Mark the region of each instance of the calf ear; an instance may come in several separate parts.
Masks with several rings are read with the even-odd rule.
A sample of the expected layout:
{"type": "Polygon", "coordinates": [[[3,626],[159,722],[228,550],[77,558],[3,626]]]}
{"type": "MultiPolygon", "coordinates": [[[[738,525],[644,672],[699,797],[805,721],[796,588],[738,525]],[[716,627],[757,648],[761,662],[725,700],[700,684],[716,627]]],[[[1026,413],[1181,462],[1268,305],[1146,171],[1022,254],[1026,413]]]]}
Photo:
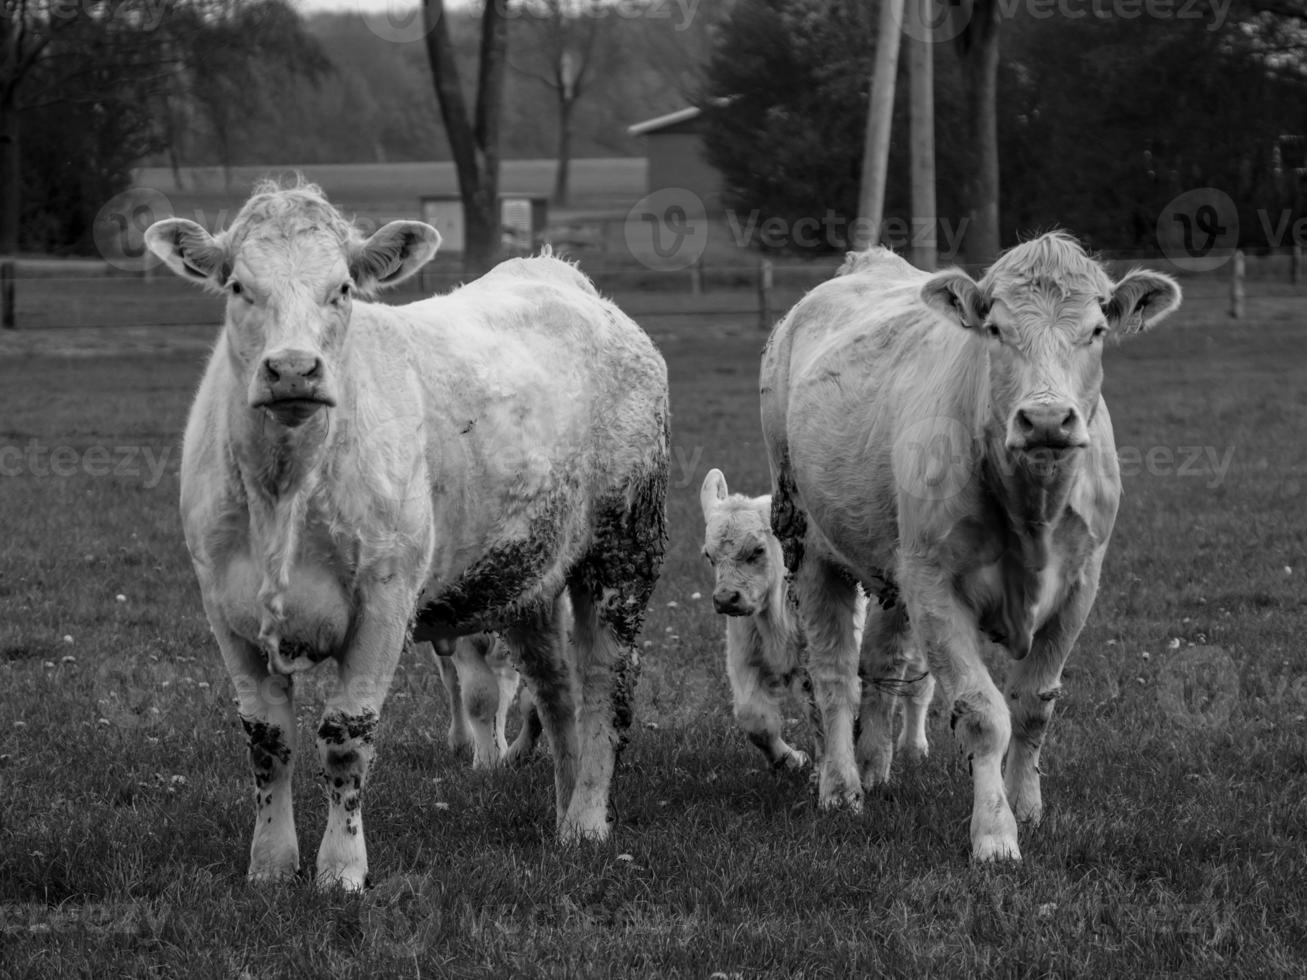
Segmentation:
{"type": "Polygon", "coordinates": [[[952,321],[969,328],[979,328],[988,314],[989,304],[977,283],[963,271],[956,269],[949,269],[934,275],[922,285],[920,296],[926,304],[952,321]]]}
{"type": "Polygon", "coordinates": [[[365,294],[395,285],[413,275],[434,256],[441,242],[441,236],[434,227],[418,221],[394,221],[383,226],[367,239],[353,247],[350,261],[351,273],[359,290],[365,294]]]}
{"type": "Polygon", "coordinates": [[[183,278],[214,288],[221,288],[228,275],[226,248],[221,238],[215,238],[196,222],[180,218],[170,218],[153,223],[145,233],[144,240],[147,247],[167,264],[170,269],[183,278]]]}
{"type": "Polygon", "coordinates": [[[1112,328],[1123,333],[1133,333],[1148,329],[1179,307],[1181,300],[1181,289],[1175,280],[1168,275],[1150,270],[1137,269],[1126,274],[1115,286],[1112,297],[1104,308],[1112,328]]]}
{"type": "Polygon", "coordinates": [[[728,489],[724,475],[721,470],[714,468],[708,472],[702,485],[700,495],[700,501],[703,514],[706,518],[716,506],[728,497],[728,489]]]}

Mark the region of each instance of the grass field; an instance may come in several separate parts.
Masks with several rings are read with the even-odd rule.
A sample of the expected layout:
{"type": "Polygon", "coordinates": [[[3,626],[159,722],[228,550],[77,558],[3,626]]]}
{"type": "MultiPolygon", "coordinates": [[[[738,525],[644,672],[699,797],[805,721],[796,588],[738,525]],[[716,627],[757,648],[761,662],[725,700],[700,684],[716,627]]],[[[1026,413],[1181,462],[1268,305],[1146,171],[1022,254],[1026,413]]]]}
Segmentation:
{"type": "MultiPolygon", "coordinates": [[[[1307,302],[1250,291],[1247,320],[1228,321],[1215,289],[1198,283],[1180,314],[1157,332],[1108,351],[1106,388],[1125,465],[1125,495],[1097,606],[1075,653],[1044,754],[1046,821],[1022,835],[1023,865],[975,869],[968,861],[969,780],[938,712],[931,718],[932,759],[870,798],[862,816],[818,814],[803,779],[772,776],[730,721],[719,621],[709,606],[696,491],[708,467],[722,466],[735,489],[763,490],[767,473],[757,425],[756,370],[761,337],[748,316],[646,318],[670,365],[674,434],[669,555],[645,628],[636,728],[617,780],[618,827],[611,844],[560,849],[552,838],[551,770],[543,756],[521,772],[474,773],[443,746],[447,715],[434,667],[407,657],[398,675],[366,804],[373,890],[361,897],[317,893],[309,882],[258,888],[244,884],[251,811],[244,743],[181,540],[176,504],[179,436],[204,355],[166,332],[135,334],[130,354],[83,357],[11,354],[0,359],[0,975],[9,976],[185,977],[380,976],[812,977],[909,976],[1281,977],[1307,975],[1307,597],[1307,302]]],[[[311,861],[326,812],[312,764],[296,772],[301,851],[311,861]]],[[[320,699],[302,698],[301,759],[309,758],[320,699]]]]}

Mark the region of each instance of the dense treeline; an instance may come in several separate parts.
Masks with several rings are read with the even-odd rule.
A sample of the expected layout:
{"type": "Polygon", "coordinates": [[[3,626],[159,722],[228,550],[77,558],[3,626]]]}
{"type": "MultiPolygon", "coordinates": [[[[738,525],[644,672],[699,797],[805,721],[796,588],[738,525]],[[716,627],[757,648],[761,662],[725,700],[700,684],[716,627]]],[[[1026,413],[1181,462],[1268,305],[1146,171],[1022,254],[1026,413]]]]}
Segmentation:
{"type": "MultiPolygon", "coordinates": [[[[1307,13],[1269,13],[1253,1],[1220,12],[1187,8],[1205,16],[1158,18],[1113,16],[1111,4],[1097,17],[1038,16],[1018,4],[1001,28],[998,110],[1001,234],[1006,245],[1020,234],[1057,225],[1073,229],[1099,248],[1147,251],[1157,248],[1158,220],[1170,201],[1189,189],[1212,187],[1230,196],[1238,212],[1238,243],[1251,247],[1291,245],[1293,224],[1307,214],[1303,137],[1307,128],[1307,13]]],[[[789,228],[803,215],[823,218],[821,235],[776,235],[770,244],[780,249],[843,249],[855,213],[877,15],[857,0],[738,0],[717,35],[700,100],[711,120],[707,127],[709,156],[725,175],[728,203],[756,216],[755,229],[774,216],[789,228]]],[[[954,43],[934,46],[939,242],[945,252],[956,244],[967,174],[975,162],[965,136],[965,95],[954,43]]],[[[897,245],[909,232],[907,80],[901,60],[885,212],[888,237],[897,245]]]]}

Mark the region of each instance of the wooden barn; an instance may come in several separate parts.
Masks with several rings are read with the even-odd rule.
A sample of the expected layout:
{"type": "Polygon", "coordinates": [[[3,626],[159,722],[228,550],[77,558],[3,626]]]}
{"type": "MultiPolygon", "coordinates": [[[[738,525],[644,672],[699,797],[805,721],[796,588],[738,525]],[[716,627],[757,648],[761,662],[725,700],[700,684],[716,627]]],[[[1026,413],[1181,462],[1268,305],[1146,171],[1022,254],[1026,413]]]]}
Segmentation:
{"type": "Polygon", "coordinates": [[[645,139],[648,166],[647,177],[649,193],[669,188],[685,188],[700,197],[709,213],[719,212],[723,209],[720,174],[707,160],[703,146],[701,109],[692,106],[630,126],[627,134],[645,139]]]}

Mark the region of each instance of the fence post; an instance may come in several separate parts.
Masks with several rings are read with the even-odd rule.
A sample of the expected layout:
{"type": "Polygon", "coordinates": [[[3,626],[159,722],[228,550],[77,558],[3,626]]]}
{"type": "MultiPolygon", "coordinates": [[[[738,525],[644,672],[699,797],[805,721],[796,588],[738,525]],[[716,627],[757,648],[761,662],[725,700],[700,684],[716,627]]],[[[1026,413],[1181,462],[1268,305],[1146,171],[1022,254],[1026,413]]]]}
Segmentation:
{"type": "Polygon", "coordinates": [[[703,258],[701,255],[690,267],[690,280],[691,294],[697,296],[703,294],[703,273],[704,271],[703,258]]]}
{"type": "Polygon", "coordinates": [[[1297,285],[1301,282],[1303,250],[1301,244],[1295,244],[1292,249],[1291,258],[1291,284],[1297,285]]]}
{"type": "Polygon", "coordinates": [[[772,325],[771,300],[770,294],[773,286],[773,264],[769,259],[763,258],[760,262],[758,289],[759,305],[759,329],[769,331],[772,325]]]}
{"type": "Polygon", "coordinates": [[[1242,250],[1235,250],[1231,264],[1230,297],[1230,316],[1234,318],[1242,318],[1244,310],[1244,289],[1245,257],[1242,250]]]}
{"type": "Polygon", "coordinates": [[[13,259],[6,258],[0,261],[0,328],[7,329],[16,329],[15,298],[15,263],[13,259]]]}

